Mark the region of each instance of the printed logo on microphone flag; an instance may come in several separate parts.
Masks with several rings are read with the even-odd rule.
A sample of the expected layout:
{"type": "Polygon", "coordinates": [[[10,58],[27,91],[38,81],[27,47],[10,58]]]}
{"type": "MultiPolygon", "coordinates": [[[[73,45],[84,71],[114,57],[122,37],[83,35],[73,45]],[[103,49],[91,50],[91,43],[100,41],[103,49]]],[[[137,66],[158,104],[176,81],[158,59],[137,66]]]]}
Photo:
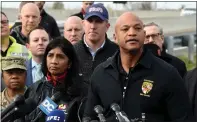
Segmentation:
{"type": "Polygon", "coordinates": [[[52,111],[58,107],[59,106],[48,97],[46,97],[44,101],[39,105],[39,107],[41,110],[42,111],[47,115],[52,111]]]}
{"type": "Polygon", "coordinates": [[[60,104],[58,107],[59,110],[63,110],[67,108],[67,105],[65,104],[60,104]]]}
{"type": "Polygon", "coordinates": [[[68,105],[66,104],[61,104],[58,106],[58,110],[60,110],[64,112],[66,115],[67,113],[67,109],[68,105]]]}

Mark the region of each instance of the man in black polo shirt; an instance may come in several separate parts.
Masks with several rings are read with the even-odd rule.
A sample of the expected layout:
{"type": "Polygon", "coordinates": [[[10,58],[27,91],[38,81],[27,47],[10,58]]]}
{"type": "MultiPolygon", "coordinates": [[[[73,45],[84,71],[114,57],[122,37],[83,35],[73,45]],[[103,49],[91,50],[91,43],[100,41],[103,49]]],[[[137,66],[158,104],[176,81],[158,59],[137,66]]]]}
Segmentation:
{"type": "Polygon", "coordinates": [[[190,111],[189,99],[187,93],[184,83],[182,79],[175,68],[164,61],[158,58],[148,51],[143,50],[143,46],[145,38],[145,32],[143,29],[143,22],[137,16],[130,12],[126,12],[121,15],[118,19],[115,26],[115,32],[114,39],[118,44],[120,49],[114,56],[110,58],[105,62],[99,65],[94,71],[91,77],[90,82],[90,87],[86,104],[85,108],[84,117],[89,117],[92,119],[97,119],[97,115],[94,111],[94,107],[97,105],[101,105],[104,109],[103,115],[107,118],[107,122],[115,122],[115,114],[110,107],[113,103],[117,103],[120,107],[121,111],[124,111],[128,117],[128,119],[133,121],[142,119],[142,114],[146,115],[145,116],[146,122],[161,122],[166,121],[181,122],[186,120],[190,111]]]}

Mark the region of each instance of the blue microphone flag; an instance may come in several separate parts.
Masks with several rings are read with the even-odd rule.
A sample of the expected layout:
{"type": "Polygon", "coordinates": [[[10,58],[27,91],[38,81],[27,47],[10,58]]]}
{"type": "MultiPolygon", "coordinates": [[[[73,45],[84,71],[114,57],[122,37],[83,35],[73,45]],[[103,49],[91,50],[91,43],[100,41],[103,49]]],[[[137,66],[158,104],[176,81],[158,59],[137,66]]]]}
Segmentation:
{"type": "Polygon", "coordinates": [[[42,111],[47,115],[52,111],[57,108],[58,105],[54,102],[48,97],[46,97],[44,101],[39,105],[39,107],[41,110],[42,111]]]}
{"type": "Polygon", "coordinates": [[[46,122],[65,122],[65,117],[66,119],[64,112],[60,110],[56,110],[58,109],[51,111],[47,117],[46,120],[46,122]]]}

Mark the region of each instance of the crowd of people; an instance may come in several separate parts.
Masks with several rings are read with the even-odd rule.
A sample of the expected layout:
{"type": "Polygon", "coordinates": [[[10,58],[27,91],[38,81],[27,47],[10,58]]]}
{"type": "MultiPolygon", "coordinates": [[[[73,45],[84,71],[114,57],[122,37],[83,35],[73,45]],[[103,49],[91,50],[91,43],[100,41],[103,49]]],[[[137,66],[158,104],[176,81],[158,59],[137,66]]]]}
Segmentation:
{"type": "MultiPolygon", "coordinates": [[[[108,39],[107,32],[110,26],[109,18],[110,18],[108,11],[102,3],[95,3],[91,1],[83,1],[81,11],[72,15],[65,20],[64,27],[64,36],[61,36],[55,19],[44,10],[45,1],[27,2],[21,2],[19,9],[19,17],[15,24],[9,29],[9,19],[5,13],[1,11],[1,73],[1,111],[4,111],[11,103],[15,101],[17,95],[23,95],[25,99],[31,98],[37,106],[41,105],[44,100],[48,97],[54,99],[54,94],[60,93],[60,98],[53,100],[57,105],[57,109],[64,111],[66,115],[66,122],[83,122],[100,121],[102,115],[106,120],[106,122],[118,122],[120,118],[114,113],[113,104],[118,105],[125,116],[130,122],[139,121],[143,118],[145,122],[162,122],[166,121],[173,122],[195,122],[197,118],[197,68],[187,72],[185,63],[178,58],[167,53],[164,44],[164,35],[162,27],[156,23],[152,22],[144,24],[140,17],[129,11],[123,13],[117,18],[114,29],[113,40],[108,39]],[[98,111],[94,109],[99,104],[103,110],[98,115],[98,111]]],[[[46,116],[39,107],[35,107],[32,111],[17,119],[16,122],[42,122],[46,121],[46,116]]]]}

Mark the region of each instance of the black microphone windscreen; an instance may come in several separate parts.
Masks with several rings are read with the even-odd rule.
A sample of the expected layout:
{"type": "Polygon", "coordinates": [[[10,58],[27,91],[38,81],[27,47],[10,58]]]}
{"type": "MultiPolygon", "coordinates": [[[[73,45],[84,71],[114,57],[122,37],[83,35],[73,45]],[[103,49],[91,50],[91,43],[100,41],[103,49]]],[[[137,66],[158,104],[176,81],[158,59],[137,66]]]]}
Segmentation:
{"type": "Polygon", "coordinates": [[[51,100],[55,102],[59,100],[61,96],[61,92],[57,91],[59,92],[56,92],[53,96],[52,94],[51,100]]]}
{"type": "Polygon", "coordinates": [[[24,96],[22,95],[16,95],[14,99],[14,102],[16,102],[16,104],[24,104],[25,100],[24,96]]]}
{"type": "Polygon", "coordinates": [[[5,108],[1,113],[1,119],[3,117],[10,111],[15,107],[18,105],[23,104],[24,104],[25,100],[25,99],[23,95],[17,95],[14,99],[14,101],[5,108]]]}
{"type": "Polygon", "coordinates": [[[37,106],[36,102],[31,98],[29,98],[25,100],[25,104],[21,105],[19,105],[17,113],[22,115],[19,116],[23,115],[23,116],[27,114],[28,114],[34,110],[37,106]]]}
{"type": "Polygon", "coordinates": [[[30,98],[29,98],[25,100],[24,104],[19,105],[14,107],[10,113],[6,114],[7,115],[3,117],[1,121],[3,122],[12,121],[13,121],[22,117],[23,117],[28,114],[32,112],[37,106],[36,102],[32,99],[30,98]]]}

